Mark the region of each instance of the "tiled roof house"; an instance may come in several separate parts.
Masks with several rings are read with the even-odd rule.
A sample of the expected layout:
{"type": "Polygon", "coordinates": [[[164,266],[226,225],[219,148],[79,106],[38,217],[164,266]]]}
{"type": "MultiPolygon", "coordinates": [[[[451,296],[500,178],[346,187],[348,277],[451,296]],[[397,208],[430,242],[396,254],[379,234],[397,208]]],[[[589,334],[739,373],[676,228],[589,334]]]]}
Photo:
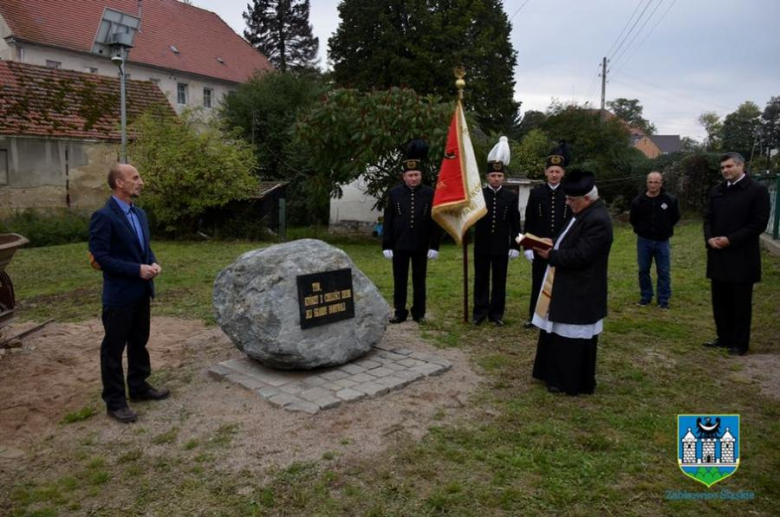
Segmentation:
{"type": "Polygon", "coordinates": [[[106,51],[101,55],[94,53],[101,21],[108,11],[140,18],[140,25],[126,61],[125,69],[132,79],[150,81],[158,85],[178,113],[186,106],[202,106],[207,109],[215,107],[223,96],[256,73],[273,70],[265,57],[237,34],[215,13],[175,0],[1,0],[0,5],[0,59],[115,77],[119,73],[106,51]]]}

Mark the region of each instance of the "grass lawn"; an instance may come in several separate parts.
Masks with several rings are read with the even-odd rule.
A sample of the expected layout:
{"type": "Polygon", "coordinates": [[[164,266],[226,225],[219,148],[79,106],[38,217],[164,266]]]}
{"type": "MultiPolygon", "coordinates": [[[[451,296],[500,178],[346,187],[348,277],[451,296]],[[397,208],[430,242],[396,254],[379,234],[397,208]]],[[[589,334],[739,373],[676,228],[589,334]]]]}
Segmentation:
{"type": "MultiPolygon", "coordinates": [[[[510,264],[506,326],[499,329],[462,325],[461,250],[445,244],[439,260],[429,265],[429,321],[423,325],[423,337],[438,347],[456,347],[466,352],[486,381],[461,416],[449,424],[434,426],[422,441],[403,440],[378,458],[344,464],[324,459],[272,472],[246,490],[247,473],[215,471],[206,460],[195,467],[178,462],[175,435],[150,437],[156,447],[168,447],[166,469],[142,468],[138,457],[96,458],[88,454],[88,443],[58,454],[73,464],[74,475],[55,479],[22,477],[0,493],[9,499],[0,505],[0,513],[54,515],[76,511],[98,491],[121,489],[130,514],[144,514],[147,503],[176,516],[197,502],[197,514],[222,515],[544,515],[553,513],[569,515],[699,515],[710,513],[777,515],[780,500],[780,397],[763,394],[752,370],[763,356],[776,356],[780,321],[780,260],[763,253],[764,279],[755,289],[751,355],[737,359],[699,345],[714,335],[700,221],[685,221],[672,240],[672,310],[635,306],[638,297],[634,237],[627,226],[618,224],[610,262],[610,311],[599,345],[596,395],[576,397],[552,396],[530,378],[536,333],[521,329],[528,305],[530,266],[522,258],[510,264]],[[741,466],[732,477],[709,488],[685,477],[676,465],[676,414],[741,414],[741,466]],[[721,490],[753,492],[753,500],[667,500],[668,490],[721,494],[721,490]]],[[[100,275],[88,267],[85,244],[20,250],[9,268],[22,304],[22,319],[76,321],[99,317],[100,275]]],[[[211,291],[214,275],[241,253],[258,247],[258,243],[158,242],[153,245],[163,269],[152,314],[204,319],[212,324],[211,291]]],[[[377,242],[327,238],[346,251],[390,301],[392,294],[392,275],[377,242]]],[[[230,429],[210,454],[230,454],[230,429]]]]}

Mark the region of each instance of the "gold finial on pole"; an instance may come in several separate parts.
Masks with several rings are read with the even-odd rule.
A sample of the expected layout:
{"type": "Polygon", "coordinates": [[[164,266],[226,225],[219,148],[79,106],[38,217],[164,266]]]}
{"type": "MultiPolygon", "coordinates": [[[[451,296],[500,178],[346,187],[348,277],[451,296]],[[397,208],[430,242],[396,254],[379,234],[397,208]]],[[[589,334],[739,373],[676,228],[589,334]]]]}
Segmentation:
{"type": "Polygon", "coordinates": [[[463,100],[463,90],[466,84],[464,78],[466,74],[465,68],[461,65],[454,69],[454,74],[457,79],[455,83],[458,91],[459,100],[463,100]]]}

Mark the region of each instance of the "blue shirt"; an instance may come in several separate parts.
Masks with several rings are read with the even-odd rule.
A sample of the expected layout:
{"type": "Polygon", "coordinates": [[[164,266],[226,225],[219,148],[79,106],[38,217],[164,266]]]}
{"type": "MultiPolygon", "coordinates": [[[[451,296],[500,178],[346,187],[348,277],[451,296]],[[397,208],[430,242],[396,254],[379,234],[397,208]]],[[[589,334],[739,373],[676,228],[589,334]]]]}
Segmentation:
{"type": "Polygon", "coordinates": [[[129,205],[115,196],[112,196],[119,206],[122,211],[125,215],[129,223],[134,230],[136,234],[142,250],[145,250],[143,232],[140,221],[132,205],[129,205]]]}

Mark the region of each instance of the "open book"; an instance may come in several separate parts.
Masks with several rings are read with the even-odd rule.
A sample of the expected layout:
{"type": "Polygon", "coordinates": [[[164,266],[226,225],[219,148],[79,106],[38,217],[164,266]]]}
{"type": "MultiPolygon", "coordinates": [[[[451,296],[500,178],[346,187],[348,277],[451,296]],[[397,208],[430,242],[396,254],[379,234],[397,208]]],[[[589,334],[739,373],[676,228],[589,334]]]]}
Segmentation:
{"type": "Polygon", "coordinates": [[[520,245],[525,249],[549,249],[553,247],[553,241],[548,238],[541,238],[529,233],[524,234],[520,233],[515,240],[520,245]]]}

